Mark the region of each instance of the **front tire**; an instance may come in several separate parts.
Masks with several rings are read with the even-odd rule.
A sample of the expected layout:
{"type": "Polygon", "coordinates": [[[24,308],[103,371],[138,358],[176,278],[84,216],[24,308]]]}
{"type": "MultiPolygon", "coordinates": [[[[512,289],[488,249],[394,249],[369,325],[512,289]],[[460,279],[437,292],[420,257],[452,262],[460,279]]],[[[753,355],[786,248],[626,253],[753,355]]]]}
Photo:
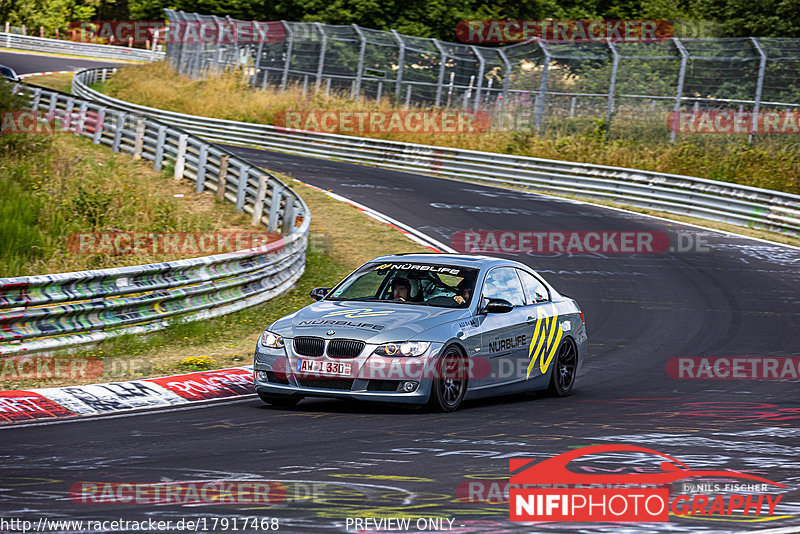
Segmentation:
{"type": "Polygon", "coordinates": [[[296,406],[301,399],[297,397],[269,395],[269,394],[259,392],[258,395],[262,401],[270,405],[278,407],[289,408],[296,406]]]}
{"type": "Polygon", "coordinates": [[[445,412],[452,412],[459,408],[464,398],[467,386],[466,359],[456,346],[449,346],[438,360],[436,366],[436,377],[433,382],[428,404],[429,408],[434,411],[445,412]]]}
{"type": "Polygon", "coordinates": [[[551,396],[563,397],[571,394],[574,386],[577,369],[577,349],[574,342],[570,338],[566,338],[560,345],[551,373],[550,383],[547,391],[551,396]]]}

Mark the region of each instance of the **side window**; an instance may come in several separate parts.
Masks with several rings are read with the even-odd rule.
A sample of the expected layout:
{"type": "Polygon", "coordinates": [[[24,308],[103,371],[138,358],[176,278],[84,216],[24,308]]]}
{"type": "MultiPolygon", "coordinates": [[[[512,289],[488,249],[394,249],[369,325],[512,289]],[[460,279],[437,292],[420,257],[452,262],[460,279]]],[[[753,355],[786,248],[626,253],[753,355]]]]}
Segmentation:
{"type": "Polygon", "coordinates": [[[545,286],[535,277],[526,271],[518,270],[519,275],[522,280],[527,296],[527,303],[532,304],[549,301],[549,295],[545,286]]]}
{"type": "Polygon", "coordinates": [[[510,302],[515,306],[524,306],[524,293],[518,277],[515,272],[515,269],[508,267],[502,267],[491,270],[486,277],[483,288],[483,297],[504,299],[510,302]]]}

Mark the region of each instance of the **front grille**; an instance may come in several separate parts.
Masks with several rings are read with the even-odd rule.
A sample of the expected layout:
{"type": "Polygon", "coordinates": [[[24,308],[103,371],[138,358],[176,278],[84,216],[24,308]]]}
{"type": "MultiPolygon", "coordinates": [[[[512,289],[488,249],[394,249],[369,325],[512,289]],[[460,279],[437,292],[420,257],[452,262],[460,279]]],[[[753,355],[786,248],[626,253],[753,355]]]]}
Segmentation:
{"type": "Polygon", "coordinates": [[[376,380],[374,379],[369,381],[367,388],[368,391],[397,391],[399,381],[395,380],[376,380]]]}
{"type": "Polygon", "coordinates": [[[327,355],[332,358],[355,358],[362,352],[365,346],[365,342],[361,341],[342,339],[336,339],[329,341],[327,355]]]}
{"type": "Polygon", "coordinates": [[[285,375],[279,375],[271,371],[266,371],[268,380],[269,382],[287,385],[289,384],[289,382],[285,375]]]}
{"type": "Polygon", "coordinates": [[[305,356],[316,357],[322,356],[324,352],[324,346],[325,342],[324,339],[316,337],[296,337],[293,342],[293,345],[295,353],[305,356]]]}
{"type": "Polygon", "coordinates": [[[299,378],[298,381],[301,387],[342,390],[351,390],[354,380],[355,379],[325,378],[299,378]]]}

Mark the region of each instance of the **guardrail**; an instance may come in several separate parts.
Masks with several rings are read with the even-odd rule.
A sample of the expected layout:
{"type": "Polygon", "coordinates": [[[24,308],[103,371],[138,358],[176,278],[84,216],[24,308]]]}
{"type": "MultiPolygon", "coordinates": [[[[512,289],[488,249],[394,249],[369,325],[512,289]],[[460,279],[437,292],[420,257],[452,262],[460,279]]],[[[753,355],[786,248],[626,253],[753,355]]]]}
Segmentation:
{"type": "Polygon", "coordinates": [[[125,333],[139,333],[165,327],[171,319],[198,320],[230,313],[265,301],[291,287],[304,271],[310,214],[304,201],[277,178],[229,152],[180,129],[146,116],[133,114],[128,110],[82,99],[66,94],[20,83],[14,89],[29,96],[32,109],[61,117],[71,130],[115,150],[151,161],[157,170],[170,162],[174,164],[174,179],[192,179],[197,191],[209,190],[234,203],[237,209],[251,214],[253,224],[266,226],[268,231],[282,233],[278,240],[255,248],[210,256],[147,265],[14,278],[0,278],[0,355],[43,350],[96,341],[125,333]]]}
{"type": "Polygon", "coordinates": [[[112,74],[114,69],[91,69],[79,72],[74,78],[72,89],[75,94],[132,110],[178,126],[198,136],[222,143],[259,147],[265,149],[371,165],[386,168],[450,178],[511,185],[564,195],[574,195],[742,226],[762,228],[793,236],[800,236],[800,195],[695,177],[624,168],[509,155],[315,132],[291,131],[278,127],[182,114],[128,103],[97,92],[88,86],[112,74]]]}
{"type": "Polygon", "coordinates": [[[0,32],[0,47],[83,56],[102,59],[137,61],[147,62],[160,60],[165,57],[165,53],[155,50],[145,50],[138,48],[87,43],[22,35],[11,33],[0,32]]]}

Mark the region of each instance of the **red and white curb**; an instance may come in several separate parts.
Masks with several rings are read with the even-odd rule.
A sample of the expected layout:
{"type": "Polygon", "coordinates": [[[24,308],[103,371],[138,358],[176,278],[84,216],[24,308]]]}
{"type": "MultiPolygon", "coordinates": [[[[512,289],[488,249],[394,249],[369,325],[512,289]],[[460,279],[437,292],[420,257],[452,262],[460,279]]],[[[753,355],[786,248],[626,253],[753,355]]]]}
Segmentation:
{"type": "Polygon", "coordinates": [[[239,367],[123,382],[116,382],[78,386],[24,390],[0,391],[0,423],[22,422],[43,419],[99,415],[137,409],[166,407],[241,396],[255,393],[252,366],[239,367]]]}
{"type": "Polygon", "coordinates": [[[50,71],[46,72],[30,73],[18,75],[19,79],[23,79],[36,76],[48,75],[57,74],[73,74],[77,71],[50,71]]]}
{"type": "Polygon", "coordinates": [[[446,252],[449,253],[457,253],[457,251],[443,243],[428,236],[421,232],[382,213],[342,196],[332,192],[304,182],[295,178],[295,181],[312,189],[323,193],[333,199],[350,205],[369,216],[400,231],[409,239],[422,245],[438,253],[446,252]]]}

